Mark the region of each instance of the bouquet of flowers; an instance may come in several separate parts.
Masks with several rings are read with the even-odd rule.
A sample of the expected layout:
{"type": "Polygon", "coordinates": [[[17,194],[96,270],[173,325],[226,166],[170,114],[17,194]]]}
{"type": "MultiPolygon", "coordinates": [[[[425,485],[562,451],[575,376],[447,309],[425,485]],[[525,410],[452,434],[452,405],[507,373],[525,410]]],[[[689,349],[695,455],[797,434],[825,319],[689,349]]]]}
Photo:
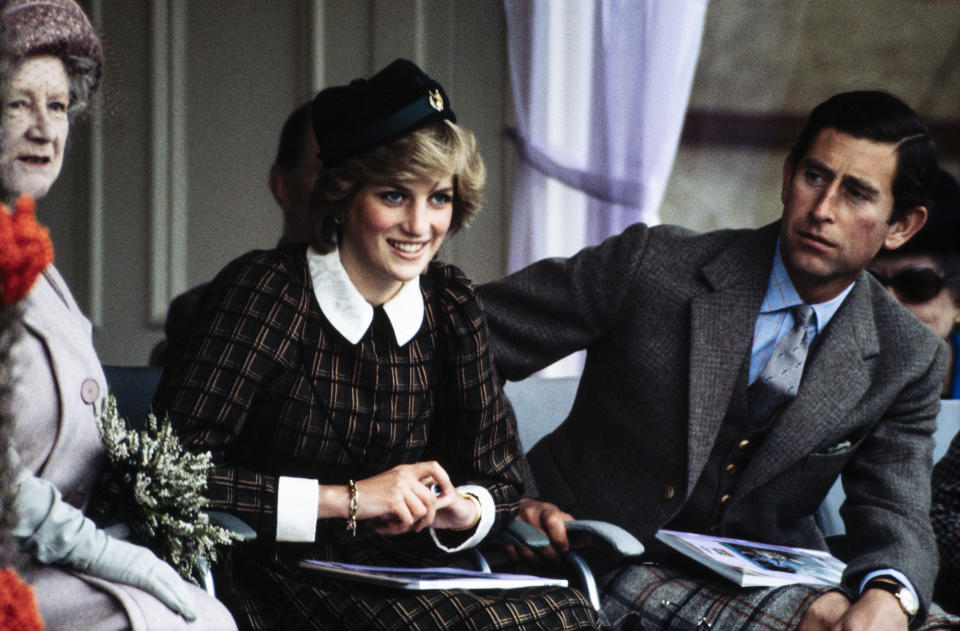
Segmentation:
{"type": "Polygon", "coordinates": [[[184,450],[168,419],[160,423],[153,414],[148,414],[144,430],[129,429],[125,420],[119,417],[114,397],[108,394],[98,418],[98,428],[111,465],[107,481],[111,494],[120,501],[119,514],[132,528],[131,539],[148,547],[174,567],[185,578],[199,584],[203,575],[203,567],[217,561],[217,545],[225,545],[241,539],[240,535],[212,522],[208,512],[209,500],[204,496],[211,464],[210,452],[195,454],[184,450]]]}
{"type": "Polygon", "coordinates": [[[7,508],[7,499],[12,493],[13,472],[6,456],[12,422],[4,402],[12,386],[15,373],[11,365],[10,352],[20,314],[18,303],[32,288],[39,274],[53,259],[53,248],[47,229],[36,222],[34,200],[25,196],[18,200],[13,214],[0,203],[0,569],[0,597],[0,628],[4,631],[38,631],[43,628],[31,588],[22,581],[14,569],[5,567],[10,561],[12,547],[7,539],[14,515],[7,508]]]}

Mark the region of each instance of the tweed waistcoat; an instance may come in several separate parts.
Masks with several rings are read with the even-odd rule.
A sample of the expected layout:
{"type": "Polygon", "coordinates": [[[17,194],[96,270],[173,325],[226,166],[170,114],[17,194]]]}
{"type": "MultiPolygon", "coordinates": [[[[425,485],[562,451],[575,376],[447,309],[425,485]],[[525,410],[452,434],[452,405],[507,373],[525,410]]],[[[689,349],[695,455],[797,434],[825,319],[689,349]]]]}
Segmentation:
{"type": "Polygon", "coordinates": [[[728,409],[705,466],[683,508],[668,525],[669,529],[690,531],[727,536],[731,535],[724,528],[724,512],[734,500],[740,477],[750,459],[762,442],[776,414],[762,426],[753,426],[748,420],[748,407],[747,384],[749,365],[749,354],[743,362],[728,409]]]}

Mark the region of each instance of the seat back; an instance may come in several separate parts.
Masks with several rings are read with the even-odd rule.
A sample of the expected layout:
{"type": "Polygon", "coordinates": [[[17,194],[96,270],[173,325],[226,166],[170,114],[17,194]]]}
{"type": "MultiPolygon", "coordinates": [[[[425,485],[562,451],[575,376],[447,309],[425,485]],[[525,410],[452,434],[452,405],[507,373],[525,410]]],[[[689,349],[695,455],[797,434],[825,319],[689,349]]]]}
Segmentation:
{"type": "Polygon", "coordinates": [[[945,454],[952,440],[960,431],[960,399],[954,400],[941,400],[941,410],[937,418],[937,426],[934,436],[935,443],[933,454],[933,459],[934,463],[938,462],[945,454]]]}
{"type": "Polygon", "coordinates": [[[528,451],[543,437],[559,425],[567,416],[572,406],[576,394],[579,377],[557,377],[541,378],[531,377],[524,380],[505,383],[504,390],[510,400],[516,415],[520,440],[524,450],[528,451]]]}
{"type": "MultiPolygon", "coordinates": [[[[934,464],[944,455],[951,441],[960,431],[960,400],[942,400],[940,412],[937,417],[937,426],[933,435],[934,441],[933,460],[934,464]]],[[[839,511],[845,497],[839,478],[834,484],[818,510],[817,519],[825,535],[829,537],[845,534],[845,528],[840,516],[839,511]]]]}
{"type": "Polygon", "coordinates": [[[108,391],[116,398],[118,415],[126,420],[131,428],[142,429],[151,410],[152,400],[160,380],[163,368],[158,366],[126,366],[104,365],[103,369],[107,379],[108,391]]]}

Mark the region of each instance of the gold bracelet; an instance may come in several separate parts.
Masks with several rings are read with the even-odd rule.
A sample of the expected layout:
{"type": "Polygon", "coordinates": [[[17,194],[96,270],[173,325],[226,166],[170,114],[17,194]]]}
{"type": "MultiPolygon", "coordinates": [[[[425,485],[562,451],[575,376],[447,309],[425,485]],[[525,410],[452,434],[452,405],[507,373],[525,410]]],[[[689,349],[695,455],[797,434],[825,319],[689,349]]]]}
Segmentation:
{"type": "Polygon", "coordinates": [[[352,536],[356,537],[357,525],[357,516],[359,508],[359,493],[355,481],[351,479],[348,482],[348,488],[350,496],[349,511],[349,517],[346,524],[346,530],[351,531],[352,536]]]}
{"type": "Polygon", "coordinates": [[[479,499],[474,495],[470,493],[463,492],[459,494],[464,498],[472,501],[476,507],[477,511],[477,515],[473,522],[464,530],[471,529],[475,527],[479,522],[482,516],[482,505],[479,499]]]}

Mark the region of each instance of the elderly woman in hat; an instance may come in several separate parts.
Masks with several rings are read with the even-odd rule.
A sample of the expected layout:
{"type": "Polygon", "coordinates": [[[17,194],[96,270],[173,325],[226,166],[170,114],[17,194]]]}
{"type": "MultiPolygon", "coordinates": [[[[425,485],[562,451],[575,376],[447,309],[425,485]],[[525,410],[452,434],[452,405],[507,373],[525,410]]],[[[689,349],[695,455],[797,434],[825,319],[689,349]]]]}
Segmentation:
{"type": "Polygon", "coordinates": [[[595,613],[580,594],[565,587],[481,592],[451,591],[405,592],[337,581],[297,567],[302,558],[380,565],[418,566],[463,564],[466,551],[513,516],[521,488],[517,467],[521,456],[511,412],[494,372],[485,320],[471,283],[456,268],[433,260],[446,235],[464,227],[479,207],[485,172],[471,132],[457,125],[445,90],[409,61],[397,60],[368,80],[325,89],[314,98],[312,116],[322,164],[312,201],[313,233],[311,244],[249,253],[225,267],[205,294],[189,348],[166,371],[154,401],[195,448],[212,451],[217,465],[209,487],[215,507],[234,513],[258,530],[256,542],[233,548],[225,570],[235,591],[221,594],[243,629],[594,629],[595,613]]]}
{"type": "MultiPolygon", "coordinates": [[[[148,550],[108,536],[82,514],[104,458],[94,415],[107,386],[92,342],[90,324],[81,313],[62,277],[51,264],[42,272],[19,305],[21,321],[9,351],[10,383],[2,412],[13,419],[12,448],[6,451],[6,465],[15,469],[17,486],[9,508],[15,512],[13,535],[28,554],[19,570],[33,587],[42,617],[48,629],[236,629],[228,610],[201,590],[183,581],[173,569],[148,550]]],[[[100,82],[102,63],[101,45],[85,14],[73,0],[8,0],[0,4],[0,194],[10,209],[21,195],[40,199],[58,178],[73,114],[83,109],[100,82]]]]}

